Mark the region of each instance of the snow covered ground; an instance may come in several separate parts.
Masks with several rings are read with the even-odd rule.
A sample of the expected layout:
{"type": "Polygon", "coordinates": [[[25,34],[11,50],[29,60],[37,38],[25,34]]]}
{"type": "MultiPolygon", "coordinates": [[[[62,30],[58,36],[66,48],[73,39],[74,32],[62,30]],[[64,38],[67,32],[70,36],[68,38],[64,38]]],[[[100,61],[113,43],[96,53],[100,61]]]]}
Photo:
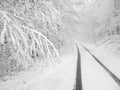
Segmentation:
{"type": "MultiPolygon", "coordinates": [[[[94,59],[85,49],[81,48],[80,51],[81,49],[81,54],[82,70],[82,78],[83,86],[83,90],[120,90],[120,88],[117,84],[109,75],[94,59]]],[[[118,68],[116,71],[119,70],[118,68]]],[[[90,46],[89,49],[91,49],[90,46]]],[[[105,56],[104,59],[106,58],[105,56]]],[[[102,56],[102,53],[101,54],[102,56]]],[[[106,66],[106,63],[105,64],[106,66]]]]}
{"type": "MultiPolygon", "coordinates": [[[[0,90],[73,90],[74,85],[75,83],[77,59],[77,55],[76,51],[71,54],[67,55],[65,55],[62,57],[61,58],[62,62],[56,67],[52,67],[46,68],[41,69],[41,67],[37,66],[30,69],[29,70],[18,73],[16,76],[11,76],[11,79],[4,81],[1,80],[0,85],[0,90]]],[[[83,47],[79,46],[81,56],[82,80],[83,90],[120,90],[120,88],[118,85],[103,68],[97,63],[94,59],[83,47]]],[[[89,47],[87,44],[87,46],[94,55],[98,57],[101,61],[103,63],[117,76],[120,78],[120,72],[119,70],[120,66],[120,62],[115,57],[111,56],[109,58],[108,54],[104,53],[104,52],[102,49],[101,51],[94,47],[90,45],[89,47]],[[113,57],[114,59],[111,58],[113,57]]]]}
{"type": "Polygon", "coordinates": [[[19,74],[17,75],[19,76],[13,76],[12,79],[5,81],[0,82],[0,90],[73,90],[74,85],[75,81],[76,64],[77,56],[76,56],[77,54],[73,52],[73,53],[63,57],[61,57],[62,63],[56,67],[50,67],[45,70],[46,69],[38,69],[40,68],[39,66],[37,67],[32,68],[30,71],[25,71],[27,72],[24,71],[19,74]],[[44,72],[41,72],[42,71],[44,72]]]}
{"type": "Polygon", "coordinates": [[[110,70],[120,79],[120,56],[117,55],[103,49],[104,48],[99,48],[92,46],[87,46],[94,55],[106,66],[108,66],[106,67],[110,70]]]}

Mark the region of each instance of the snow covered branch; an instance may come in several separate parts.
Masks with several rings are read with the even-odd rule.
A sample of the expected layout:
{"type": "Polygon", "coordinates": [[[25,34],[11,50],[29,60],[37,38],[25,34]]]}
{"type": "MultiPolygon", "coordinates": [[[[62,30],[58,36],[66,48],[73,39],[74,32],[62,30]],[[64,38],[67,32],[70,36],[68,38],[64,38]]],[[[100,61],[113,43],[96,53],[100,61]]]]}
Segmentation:
{"type": "MultiPolygon", "coordinates": [[[[25,22],[20,18],[18,16],[17,18],[13,15],[10,14],[6,12],[0,11],[1,16],[2,16],[1,20],[4,24],[3,28],[0,32],[0,43],[1,49],[3,45],[4,46],[8,45],[9,48],[11,46],[10,52],[11,50],[11,56],[9,56],[7,60],[9,61],[9,64],[6,60],[7,63],[5,63],[0,59],[2,63],[3,63],[8,67],[6,73],[7,71],[11,72],[14,71],[13,68],[17,69],[21,68],[23,69],[29,67],[29,66],[39,62],[42,60],[48,58],[46,59],[51,60],[51,63],[55,64],[58,60],[59,54],[54,46],[50,40],[46,38],[43,34],[35,29],[31,28],[28,27],[22,24],[21,21],[25,22]],[[12,64],[10,63],[14,63],[14,67],[12,64]]],[[[0,56],[1,58],[5,58],[4,57],[1,53],[0,56]]],[[[0,73],[3,73],[3,71],[0,71],[0,73]]],[[[1,65],[0,66],[3,68],[1,65]]],[[[4,48],[6,48],[5,46],[4,48]]]]}

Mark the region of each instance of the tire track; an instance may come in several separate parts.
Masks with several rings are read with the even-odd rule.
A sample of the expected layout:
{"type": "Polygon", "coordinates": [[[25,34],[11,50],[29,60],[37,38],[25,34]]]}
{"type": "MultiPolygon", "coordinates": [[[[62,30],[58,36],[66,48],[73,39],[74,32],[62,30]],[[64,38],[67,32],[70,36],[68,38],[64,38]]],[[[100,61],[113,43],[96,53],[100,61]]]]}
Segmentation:
{"type": "Polygon", "coordinates": [[[78,56],[77,61],[77,65],[76,76],[76,80],[75,85],[73,90],[82,90],[82,84],[81,71],[81,58],[79,48],[77,46],[77,54],[78,54],[77,58],[78,56]]]}

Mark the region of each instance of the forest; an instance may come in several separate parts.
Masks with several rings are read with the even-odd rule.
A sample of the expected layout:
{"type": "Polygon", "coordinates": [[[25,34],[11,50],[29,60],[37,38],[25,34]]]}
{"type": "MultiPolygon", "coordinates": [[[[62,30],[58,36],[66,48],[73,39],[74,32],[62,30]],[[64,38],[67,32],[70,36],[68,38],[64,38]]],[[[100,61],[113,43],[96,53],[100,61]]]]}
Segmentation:
{"type": "Polygon", "coordinates": [[[80,44],[91,45],[99,49],[105,50],[109,52],[118,56],[119,58],[120,54],[120,0],[0,0],[0,78],[11,75],[14,73],[17,73],[28,69],[29,68],[33,67],[36,65],[43,64],[43,63],[48,67],[50,66],[48,65],[54,66],[62,62],[61,57],[62,57],[71,53],[75,50],[75,45],[79,43],[80,44]]]}

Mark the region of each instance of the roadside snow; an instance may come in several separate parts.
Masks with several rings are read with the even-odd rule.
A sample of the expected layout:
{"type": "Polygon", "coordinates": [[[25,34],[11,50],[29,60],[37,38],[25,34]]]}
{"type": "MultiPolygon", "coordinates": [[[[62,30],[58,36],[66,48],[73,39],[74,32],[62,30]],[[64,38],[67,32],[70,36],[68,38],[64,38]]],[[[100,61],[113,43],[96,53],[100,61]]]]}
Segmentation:
{"type": "MultiPolygon", "coordinates": [[[[97,63],[94,59],[85,49],[81,48],[81,58],[82,62],[81,60],[82,68],[82,78],[83,86],[83,90],[120,90],[120,88],[116,83],[103,68],[97,63]]],[[[104,59],[106,58],[104,57],[103,57],[104,59]]],[[[102,53],[101,54],[102,56],[102,53]]]]}
{"type": "Polygon", "coordinates": [[[98,48],[93,46],[87,46],[89,49],[101,62],[110,70],[120,79],[120,57],[119,56],[108,51],[104,50],[104,48],[100,47],[102,48],[98,48]]]}
{"type": "Polygon", "coordinates": [[[75,83],[76,62],[77,58],[76,53],[72,53],[72,54],[67,55],[63,57],[61,57],[62,63],[56,67],[50,67],[49,69],[47,68],[45,72],[45,70],[41,70],[39,66],[37,67],[33,67],[35,68],[29,71],[23,71],[23,74],[22,72],[17,76],[13,76],[15,77],[11,79],[6,81],[7,82],[0,82],[0,90],[73,90],[73,87],[75,83]]]}
{"type": "MultiPolygon", "coordinates": [[[[1,81],[0,84],[0,90],[73,90],[73,88],[75,84],[76,71],[77,55],[76,51],[71,54],[65,55],[60,59],[62,60],[61,64],[58,64],[57,67],[52,67],[40,69],[42,68],[38,66],[32,68],[29,70],[21,72],[16,76],[13,76],[12,79],[5,81],[1,81]]],[[[83,90],[120,90],[120,88],[117,84],[109,75],[94,59],[83,47],[79,46],[81,57],[81,66],[82,80],[83,90]]],[[[117,57],[112,56],[108,56],[108,54],[104,53],[104,50],[100,50],[92,46],[90,46],[86,45],[94,55],[98,57],[104,65],[105,65],[115,74],[119,77],[120,77],[120,72],[119,67],[120,69],[120,63],[117,58],[117,57]],[[112,59],[113,58],[115,59],[112,59]]]]}

